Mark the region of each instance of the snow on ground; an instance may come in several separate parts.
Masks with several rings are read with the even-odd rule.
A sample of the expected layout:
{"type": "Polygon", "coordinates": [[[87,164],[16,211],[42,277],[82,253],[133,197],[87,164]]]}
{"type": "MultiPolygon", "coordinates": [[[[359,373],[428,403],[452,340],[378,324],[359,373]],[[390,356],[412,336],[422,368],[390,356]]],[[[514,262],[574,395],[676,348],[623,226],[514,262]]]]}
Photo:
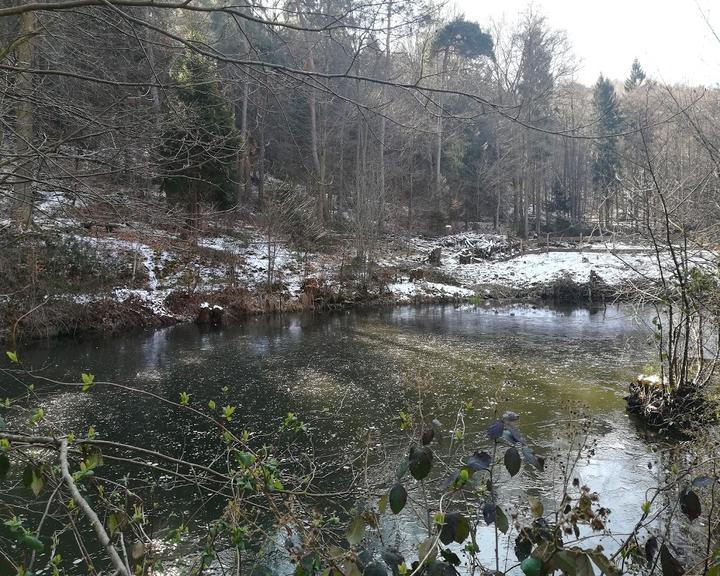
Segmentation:
{"type": "MultiPolygon", "coordinates": [[[[246,241],[227,237],[210,237],[199,239],[197,245],[236,256],[238,260],[239,277],[252,287],[257,287],[268,282],[268,270],[272,262],[272,276],[274,282],[279,282],[285,285],[289,293],[294,295],[300,292],[304,278],[302,261],[300,255],[292,251],[282,242],[269,242],[258,235],[254,235],[246,241]]],[[[309,260],[317,260],[317,255],[311,255],[309,260]]]]}
{"type": "Polygon", "coordinates": [[[393,283],[388,286],[389,291],[392,293],[398,303],[410,302],[414,299],[419,297],[424,298],[464,299],[469,298],[475,295],[474,290],[456,286],[425,281],[413,282],[403,282],[393,283]]]}
{"type": "Polygon", "coordinates": [[[520,255],[506,261],[494,262],[490,261],[460,265],[456,260],[449,260],[440,267],[443,272],[458,279],[462,285],[468,286],[492,284],[515,289],[523,289],[552,282],[567,275],[579,284],[589,281],[591,271],[595,271],[608,285],[616,285],[629,278],[639,277],[641,273],[653,277],[657,277],[657,268],[650,253],[622,254],[594,251],[588,253],[555,251],[546,253],[520,255]]]}
{"type": "MultiPolygon", "coordinates": [[[[592,271],[609,285],[615,286],[629,280],[658,278],[659,273],[654,254],[648,246],[624,243],[593,243],[541,252],[520,252],[519,244],[502,235],[466,233],[432,239],[418,238],[395,239],[377,253],[378,273],[384,268],[396,278],[385,287],[398,303],[411,302],[420,299],[467,299],[489,288],[529,291],[562,278],[569,278],[579,283],[588,282],[592,271]],[[441,248],[441,265],[436,267],[427,264],[427,256],[437,247],[441,248]],[[424,278],[411,282],[406,274],[416,268],[424,268],[424,278]],[[473,255],[470,263],[461,264],[461,259],[467,263],[469,253],[473,255]]],[[[256,290],[267,283],[269,262],[274,258],[273,281],[291,297],[300,295],[305,277],[322,278],[327,285],[336,284],[343,261],[347,262],[348,254],[299,254],[283,242],[271,243],[269,255],[267,241],[257,229],[245,229],[242,238],[220,235],[201,238],[196,244],[206,252],[170,242],[170,236],[161,250],[139,241],[103,236],[71,235],[74,239],[94,247],[109,258],[132,258],[147,271],[147,283],[141,290],[117,286],[110,295],[117,300],[137,298],[158,315],[170,316],[164,305],[165,298],[175,289],[211,292],[226,289],[232,272],[237,284],[256,290]]],[[[697,264],[715,263],[715,255],[698,253],[697,264]]],[[[69,297],[78,302],[86,302],[103,297],[99,295],[77,295],[69,297]]]]}

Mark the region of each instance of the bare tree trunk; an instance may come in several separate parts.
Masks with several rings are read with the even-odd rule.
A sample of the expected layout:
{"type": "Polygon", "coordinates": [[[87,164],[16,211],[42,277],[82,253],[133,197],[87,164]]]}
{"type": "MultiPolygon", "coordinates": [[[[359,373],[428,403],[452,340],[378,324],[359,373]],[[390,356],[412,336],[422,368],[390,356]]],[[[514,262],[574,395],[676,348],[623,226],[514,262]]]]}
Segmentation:
{"type": "Polygon", "coordinates": [[[243,94],[241,112],[241,137],[243,154],[244,172],[242,177],[244,188],[244,197],[247,203],[251,197],[251,191],[252,169],[250,161],[250,145],[248,135],[248,122],[247,117],[249,97],[249,79],[246,78],[243,87],[243,94]]]}
{"type": "MultiPolygon", "coordinates": [[[[28,73],[21,73],[17,75],[16,88],[19,97],[16,108],[17,155],[19,159],[14,190],[14,201],[13,214],[15,222],[19,227],[28,228],[32,225],[34,195],[32,183],[35,163],[33,145],[34,124],[33,87],[32,75],[28,73]]],[[[34,56],[34,45],[31,39],[21,43],[17,50],[18,61],[17,66],[23,68],[32,68],[34,56]]],[[[30,35],[34,33],[34,21],[35,17],[33,12],[25,12],[20,17],[20,33],[21,37],[30,35]]]]}
{"type": "MultiPolygon", "coordinates": [[[[265,187],[265,130],[263,116],[260,111],[260,107],[258,105],[256,113],[256,124],[258,136],[259,137],[257,159],[258,181],[258,206],[262,207],[264,203],[265,187]]],[[[267,103],[267,97],[265,97],[265,106],[267,103]]],[[[264,96],[268,96],[266,92],[264,96]]]]}
{"type": "MultiPolygon", "coordinates": [[[[441,194],[442,188],[442,173],[441,168],[442,154],[443,132],[444,99],[442,93],[438,93],[438,113],[436,129],[435,172],[435,190],[436,200],[438,208],[440,207],[441,194]]],[[[444,50],[440,79],[440,87],[444,88],[445,79],[447,70],[449,55],[449,47],[444,50]]]]}
{"type": "MultiPolygon", "coordinates": [[[[382,232],[383,225],[384,205],[386,193],[385,172],[386,121],[386,116],[385,111],[382,111],[379,139],[379,209],[378,228],[382,232]]],[[[387,6],[387,16],[385,46],[385,54],[383,75],[386,82],[389,78],[390,54],[391,28],[392,0],[389,0],[387,6]]],[[[384,105],[386,94],[386,85],[383,85],[381,92],[381,105],[384,105]]]]}

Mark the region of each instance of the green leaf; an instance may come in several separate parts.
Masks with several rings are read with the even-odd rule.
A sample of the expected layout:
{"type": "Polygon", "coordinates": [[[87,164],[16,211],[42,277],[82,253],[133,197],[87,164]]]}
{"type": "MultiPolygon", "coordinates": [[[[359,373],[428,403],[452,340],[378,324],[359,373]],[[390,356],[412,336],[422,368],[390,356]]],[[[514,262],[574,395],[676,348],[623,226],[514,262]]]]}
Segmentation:
{"type": "Polygon", "coordinates": [[[116,532],[119,526],[119,521],[117,515],[114,513],[108,517],[107,524],[108,530],[111,536],[116,532]]]}
{"type": "Polygon", "coordinates": [[[681,510],[689,519],[691,521],[699,517],[701,513],[701,504],[699,498],[695,492],[691,490],[686,490],[681,493],[680,498],[680,504],[681,510]]]}
{"type": "Polygon", "coordinates": [[[17,358],[17,353],[12,351],[6,351],[6,354],[10,361],[14,363],[19,363],[18,356],[17,358]]]}
{"type": "Polygon", "coordinates": [[[236,407],[228,405],[223,407],[223,417],[228,423],[232,420],[234,412],[236,411],[236,407]]]}
{"type": "Polygon", "coordinates": [[[31,489],[34,495],[37,497],[44,487],[44,480],[42,472],[39,468],[36,468],[29,464],[24,470],[23,475],[23,483],[26,487],[31,489]]]}
{"type": "Polygon", "coordinates": [[[720,576],[720,547],[713,552],[712,558],[712,562],[708,570],[707,576],[720,576]]]}
{"type": "Polygon", "coordinates": [[[504,429],[504,423],[500,420],[496,420],[490,424],[487,430],[489,439],[494,441],[502,437],[504,429]]]}
{"type": "Polygon", "coordinates": [[[383,565],[378,562],[372,562],[366,566],[362,573],[363,576],[387,576],[387,570],[383,565]]]}
{"type": "Polygon", "coordinates": [[[449,564],[444,562],[438,561],[433,561],[427,568],[427,576],[457,576],[457,571],[449,564]]]}
{"type": "Polygon", "coordinates": [[[391,489],[389,493],[389,503],[393,514],[399,514],[405,506],[407,501],[407,492],[401,483],[396,483],[391,489]]]}
{"type": "Polygon", "coordinates": [[[434,537],[429,537],[419,543],[418,548],[418,559],[422,562],[427,556],[426,563],[430,563],[434,561],[437,557],[438,551],[437,545],[434,537]]]}
{"type": "Polygon", "coordinates": [[[435,435],[435,431],[433,427],[429,429],[424,431],[422,435],[421,441],[423,445],[427,445],[431,443],[435,435]]]}
{"type": "Polygon", "coordinates": [[[42,542],[30,533],[26,533],[18,538],[18,542],[22,545],[36,552],[41,552],[44,550],[44,546],[42,542]]]}
{"type": "Polygon", "coordinates": [[[83,372],[81,375],[82,383],[83,381],[82,392],[86,392],[93,386],[94,382],[94,375],[87,373],[83,372]]]}
{"type": "Polygon", "coordinates": [[[678,560],[674,558],[665,544],[662,544],[660,548],[660,559],[663,576],[681,576],[686,572],[678,560]]]}
{"type": "Polygon", "coordinates": [[[409,462],[407,459],[403,459],[399,464],[396,473],[396,479],[399,481],[406,475],[409,470],[409,462]]]}
{"type": "Polygon", "coordinates": [[[515,447],[509,447],[506,451],[504,455],[504,463],[506,468],[508,472],[511,476],[515,476],[519,471],[521,467],[521,459],[520,455],[518,451],[515,447]]]}
{"type": "Polygon", "coordinates": [[[541,501],[537,498],[533,496],[529,495],[528,500],[530,507],[530,511],[534,518],[539,518],[543,516],[544,511],[544,507],[541,501]]]}
{"type": "Polygon", "coordinates": [[[498,506],[495,513],[496,515],[495,519],[495,523],[497,527],[503,534],[507,534],[509,528],[509,524],[507,516],[504,513],[502,509],[498,506]]]}
{"type": "Polygon", "coordinates": [[[209,409],[214,411],[216,408],[216,403],[214,400],[210,400],[208,403],[208,405],[209,409]]]}
{"type": "Polygon", "coordinates": [[[410,451],[409,460],[409,469],[412,476],[417,480],[421,480],[428,476],[432,467],[433,454],[430,448],[426,446],[420,448],[412,447],[410,451]]]}
{"type": "Polygon", "coordinates": [[[532,556],[530,556],[521,562],[521,569],[523,573],[527,576],[542,576],[543,572],[543,565],[542,561],[532,556]]]}
{"type": "Polygon", "coordinates": [[[549,567],[554,571],[559,569],[565,576],[595,576],[590,559],[584,550],[575,547],[573,548],[561,550],[551,556],[549,563],[549,567]]]}
{"type": "Polygon", "coordinates": [[[365,524],[364,520],[360,514],[358,514],[351,521],[346,531],[346,538],[351,545],[357,545],[363,540],[365,533],[365,524]]]}
{"type": "Polygon", "coordinates": [[[606,576],[620,576],[621,573],[617,566],[612,562],[601,552],[597,550],[585,550],[584,552],[602,572],[606,576]]]}
{"type": "Polygon", "coordinates": [[[186,391],[182,391],[180,394],[180,405],[183,406],[188,406],[190,398],[190,393],[189,395],[186,391]]]}
{"type": "Polygon", "coordinates": [[[458,512],[451,512],[444,515],[444,520],[440,534],[440,540],[443,544],[448,545],[452,542],[460,544],[469,536],[470,530],[470,524],[466,517],[458,512]]]}

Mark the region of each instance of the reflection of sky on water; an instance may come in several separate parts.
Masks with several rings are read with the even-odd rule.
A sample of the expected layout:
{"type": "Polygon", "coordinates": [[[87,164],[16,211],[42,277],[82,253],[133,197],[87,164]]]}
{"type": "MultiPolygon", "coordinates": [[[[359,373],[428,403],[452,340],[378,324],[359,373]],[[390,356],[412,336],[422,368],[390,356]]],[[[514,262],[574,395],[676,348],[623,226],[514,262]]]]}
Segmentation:
{"type": "MultiPolygon", "coordinates": [[[[312,423],[318,450],[350,455],[360,446],[361,431],[372,425],[381,433],[392,465],[379,474],[391,481],[395,464],[405,451],[395,418],[400,410],[412,408],[421,394],[425,416],[438,418],[450,429],[460,403],[472,399],[474,407],[467,415],[466,443],[469,451],[486,446],[485,429],[492,416],[492,396],[501,387],[499,411],[510,409],[520,414],[523,434],[546,456],[562,446],[565,415],[569,407],[582,403],[599,423],[592,432],[599,441],[594,455],[579,467],[579,479],[601,494],[603,504],[612,509],[609,524],[613,531],[626,532],[637,520],[646,489],[655,484],[655,473],[647,468],[648,449],[626,417],[621,396],[629,379],[651,356],[646,333],[628,308],[609,308],[597,311],[554,309],[521,305],[497,308],[464,306],[404,307],[320,316],[305,315],[252,318],[219,331],[204,331],[191,324],[153,332],[77,342],[57,341],[20,352],[27,366],[47,365],[47,375],[78,381],[80,371],[91,371],[97,379],[126,383],[172,399],[187,390],[194,405],[205,407],[211,398],[221,405],[237,403],[236,426],[260,432],[274,431],[289,410],[312,423]]],[[[98,387],[89,394],[61,391],[46,395],[42,401],[52,423],[65,430],[83,431],[92,423],[102,437],[202,458],[215,449],[212,434],[155,401],[98,387]]],[[[503,487],[513,501],[522,485],[549,496],[547,476],[523,473],[503,487]]],[[[401,525],[404,540],[421,528],[404,516],[383,518],[386,531],[401,525]]],[[[484,542],[493,532],[483,529],[481,536],[484,542]]],[[[483,559],[489,552],[491,546],[483,546],[483,559]]],[[[168,507],[182,505],[175,499],[168,507]]]]}

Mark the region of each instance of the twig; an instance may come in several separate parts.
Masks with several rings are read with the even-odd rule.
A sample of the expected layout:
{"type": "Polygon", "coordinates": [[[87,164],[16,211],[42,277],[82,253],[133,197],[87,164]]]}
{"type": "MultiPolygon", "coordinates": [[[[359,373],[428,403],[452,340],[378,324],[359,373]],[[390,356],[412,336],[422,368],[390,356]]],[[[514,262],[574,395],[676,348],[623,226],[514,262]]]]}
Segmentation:
{"type": "Polygon", "coordinates": [[[122,576],[130,576],[130,574],[112,543],[106,531],[94,510],[90,506],[80,493],[69,470],[68,457],[68,444],[67,439],[59,439],[59,457],[62,476],[70,491],[73,499],[89,521],[95,532],[100,542],[104,548],[117,572],[122,576]]]}

